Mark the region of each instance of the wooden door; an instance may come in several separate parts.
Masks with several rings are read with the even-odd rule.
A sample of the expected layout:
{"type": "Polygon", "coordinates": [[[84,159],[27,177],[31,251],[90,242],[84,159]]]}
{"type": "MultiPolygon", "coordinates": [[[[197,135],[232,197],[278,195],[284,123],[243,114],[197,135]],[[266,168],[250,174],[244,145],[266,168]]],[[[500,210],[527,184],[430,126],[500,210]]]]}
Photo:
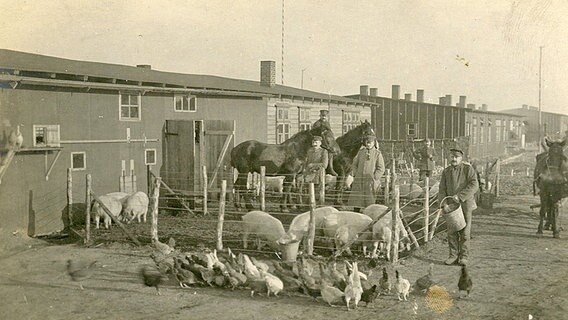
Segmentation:
{"type": "Polygon", "coordinates": [[[208,181],[208,188],[212,191],[220,190],[221,180],[227,180],[227,189],[230,190],[233,182],[230,161],[230,152],[234,146],[235,124],[235,120],[205,120],[203,123],[203,143],[201,147],[201,153],[202,165],[207,165],[208,181]]]}
{"type": "Polygon", "coordinates": [[[193,120],[166,120],[164,129],[163,148],[163,163],[160,174],[165,183],[171,188],[186,194],[194,191],[195,177],[200,178],[194,174],[195,156],[195,124],[193,120]]]}

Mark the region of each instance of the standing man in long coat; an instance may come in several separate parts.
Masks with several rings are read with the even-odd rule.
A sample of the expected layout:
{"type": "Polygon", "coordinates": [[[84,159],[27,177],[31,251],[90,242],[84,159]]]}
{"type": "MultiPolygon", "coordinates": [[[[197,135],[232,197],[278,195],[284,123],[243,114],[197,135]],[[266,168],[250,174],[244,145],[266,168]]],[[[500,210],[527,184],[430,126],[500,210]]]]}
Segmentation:
{"type": "MultiPolygon", "coordinates": [[[[456,264],[467,265],[470,251],[469,248],[469,243],[471,231],[472,216],[472,212],[477,206],[474,198],[478,188],[478,182],[476,172],[472,165],[463,161],[463,151],[459,149],[450,149],[450,165],[443,170],[439,187],[438,202],[441,204],[445,197],[452,197],[453,200],[460,203],[466,223],[466,227],[461,230],[448,230],[449,257],[444,263],[448,265],[456,264]]],[[[449,211],[446,207],[445,211],[449,211]]]]}
{"type": "Polygon", "coordinates": [[[359,212],[364,208],[376,202],[376,195],[380,187],[380,179],[385,171],[385,166],[382,154],[375,146],[376,137],[373,135],[363,137],[364,148],[361,148],[353,161],[352,168],[353,183],[351,192],[349,198],[348,205],[354,207],[354,211],[359,212]]]}
{"type": "Polygon", "coordinates": [[[419,170],[419,181],[422,181],[426,176],[430,178],[431,174],[434,169],[434,162],[433,158],[435,154],[435,151],[433,147],[431,147],[431,142],[428,138],[424,142],[424,146],[418,151],[414,153],[415,158],[418,160],[417,167],[419,170]]]}

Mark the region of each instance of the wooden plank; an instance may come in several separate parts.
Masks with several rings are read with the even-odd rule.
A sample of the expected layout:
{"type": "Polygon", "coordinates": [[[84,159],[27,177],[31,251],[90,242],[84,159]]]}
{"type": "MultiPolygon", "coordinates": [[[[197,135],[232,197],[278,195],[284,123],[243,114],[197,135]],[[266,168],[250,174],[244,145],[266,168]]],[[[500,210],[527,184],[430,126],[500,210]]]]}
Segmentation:
{"type": "Polygon", "coordinates": [[[209,186],[211,189],[216,178],[223,161],[228,150],[229,145],[231,142],[233,137],[233,133],[231,133],[226,139],[222,148],[219,156],[216,163],[215,168],[210,179],[209,186]]]}

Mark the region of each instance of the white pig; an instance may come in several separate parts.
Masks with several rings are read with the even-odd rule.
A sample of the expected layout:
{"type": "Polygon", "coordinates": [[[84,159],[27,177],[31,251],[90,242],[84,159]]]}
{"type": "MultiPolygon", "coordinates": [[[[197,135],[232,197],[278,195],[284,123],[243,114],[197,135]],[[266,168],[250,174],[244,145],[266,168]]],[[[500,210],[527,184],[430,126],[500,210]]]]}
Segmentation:
{"type": "MultiPolygon", "coordinates": [[[[119,218],[122,210],[122,204],[115,196],[104,195],[99,197],[100,202],[104,204],[116,218],[119,218]]],[[[112,223],[112,219],[100,205],[96,200],[93,205],[92,209],[95,219],[96,229],[99,229],[100,219],[102,217],[104,221],[105,228],[109,229],[112,223]]]]}
{"type": "MultiPolygon", "coordinates": [[[[390,253],[392,241],[391,242],[392,230],[391,231],[392,224],[392,213],[388,213],[375,223],[374,224],[372,230],[373,250],[370,256],[374,258],[378,256],[377,251],[379,246],[379,242],[386,243],[386,256],[390,261],[390,253]]],[[[367,207],[363,210],[363,214],[364,214],[370,217],[374,220],[390,208],[383,205],[374,204],[367,207]]],[[[397,219],[399,234],[400,244],[408,250],[410,245],[409,236],[399,216],[397,219]]]]}
{"type": "Polygon", "coordinates": [[[131,222],[136,218],[139,223],[143,220],[143,222],[146,222],[147,215],[149,203],[149,199],[147,195],[143,192],[139,191],[128,197],[123,201],[123,214],[127,223],[131,222]]]}
{"type": "Polygon", "coordinates": [[[242,219],[244,223],[243,240],[243,248],[247,250],[248,244],[248,235],[252,233],[256,235],[257,239],[257,249],[261,250],[261,240],[265,240],[272,249],[279,250],[278,240],[285,234],[285,231],[281,221],[265,212],[261,211],[251,211],[244,215],[242,219]]]}

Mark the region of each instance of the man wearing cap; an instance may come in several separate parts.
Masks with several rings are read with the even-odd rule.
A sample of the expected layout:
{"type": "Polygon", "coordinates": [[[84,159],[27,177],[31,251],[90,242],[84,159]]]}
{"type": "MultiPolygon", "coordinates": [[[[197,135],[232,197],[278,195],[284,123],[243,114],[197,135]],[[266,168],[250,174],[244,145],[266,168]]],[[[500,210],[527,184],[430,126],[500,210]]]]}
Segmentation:
{"type": "Polygon", "coordinates": [[[448,230],[449,257],[444,263],[448,265],[455,264],[467,265],[469,253],[469,243],[471,230],[472,216],[472,211],[477,208],[474,197],[479,187],[475,169],[468,163],[463,162],[463,151],[458,148],[450,149],[450,165],[443,170],[439,187],[438,202],[441,204],[445,197],[452,197],[453,200],[460,203],[464,216],[467,225],[461,230],[448,230]]]}
{"type": "MultiPolygon", "coordinates": [[[[320,110],[320,116],[318,120],[313,124],[312,128],[317,128],[321,126],[325,126],[325,127],[329,128],[330,126],[328,119],[329,111],[324,109],[325,110],[320,110]]],[[[329,173],[334,176],[338,175],[335,171],[333,167],[333,153],[329,151],[329,163],[327,168],[329,169],[329,173]]]]}
{"type": "Polygon", "coordinates": [[[384,159],[378,148],[375,148],[376,137],[372,134],[363,138],[363,143],[364,147],[359,150],[352,163],[351,174],[354,178],[351,191],[347,205],[354,207],[354,211],[359,212],[364,208],[376,202],[376,195],[380,187],[380,179],[384,173],[385,169],[384,159]]]}
{"type": "Polygon", "coordinates": [[[418,160],[417,167],[419,170],[419,181],[423,180],[425,176],[430,177],[432,172],[434,169],[434,163],[433,158],[435,154],[435,151],[433,147],[431,147],[431,142],[428,138],[424,142],[424,146],[419,151],[414,153],[414,157],[418,160]]]}
{"type": "Polygon", "coordinates": [[[328,165],[329,160],[328,155],[328,151],[321,147],[322,141],[322,137],[318,136],[313,136],[312,141],[312,146],[307,153],[306,160],[303,172],[304,178],[304,183],[312,183],[312,182],[316,184],[320,183],[319,178],[319,169],[325,169],[328,165]]]}

